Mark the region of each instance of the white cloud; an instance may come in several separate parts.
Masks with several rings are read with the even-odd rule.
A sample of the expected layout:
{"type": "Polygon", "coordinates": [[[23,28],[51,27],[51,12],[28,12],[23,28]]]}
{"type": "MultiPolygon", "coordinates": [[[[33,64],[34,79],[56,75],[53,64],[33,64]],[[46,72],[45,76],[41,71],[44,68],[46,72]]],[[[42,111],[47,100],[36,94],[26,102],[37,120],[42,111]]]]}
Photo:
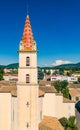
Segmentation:
{"type": "Polygon", "coordinates": [[[64,64],[69,64],[73,62],[70,61],[66,61],[68,60],[64,61],[66,60],[57,60],[51,65],[56,66],[64,64]]]}

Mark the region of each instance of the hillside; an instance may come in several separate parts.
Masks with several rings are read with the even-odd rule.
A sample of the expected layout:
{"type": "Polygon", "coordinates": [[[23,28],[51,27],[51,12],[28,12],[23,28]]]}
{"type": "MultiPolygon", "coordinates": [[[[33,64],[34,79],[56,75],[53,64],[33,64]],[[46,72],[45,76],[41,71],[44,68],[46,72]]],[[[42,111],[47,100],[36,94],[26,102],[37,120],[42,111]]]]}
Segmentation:
{"type": "Polygon", "coordinates": [[[75,63],[77,64],[63,64],[58,66],[48,67],[42,67],[40,68],[50,69],[48,68],[55,69],[61,69],[59,68],[63,69],[61,68],[67,69],[76,68],[80,68],[80,63],[75,63]]]}
{"type": "Polygon", "coordinates": [[[14,64],[4,65],[0,65],[0,68],[6,68],[10,69],[13,68],[11,69],[18,68],[19,64],[17,63],[12,63],[14,64]]]}
{"type": "Polygon", "coordinates": [[[65,64],[54,67],[55,68],[63,68],[67,69],[68,68],[80,68],[80,63],[76,63],[78,64],[65,64]]]}
{"type": "MultiPolygon", "coordinates": [[[[77,64],[65,64],[57,66],[49,67],[51,66],[47,67],[40,67],[38,68],[43,68],[47,69],[51,68],[52,69],[57,69],[62,68],[67,69],[76,68],[80,68],[80,63],[75,63],[77,64]]],[[[19,64],[17,63],[12,63],[14,64],[4,65],[0,65],[0,68],[6,68],[11,69],[11,68],[15,69],[13,68],[18,68],[19,64]]]]}

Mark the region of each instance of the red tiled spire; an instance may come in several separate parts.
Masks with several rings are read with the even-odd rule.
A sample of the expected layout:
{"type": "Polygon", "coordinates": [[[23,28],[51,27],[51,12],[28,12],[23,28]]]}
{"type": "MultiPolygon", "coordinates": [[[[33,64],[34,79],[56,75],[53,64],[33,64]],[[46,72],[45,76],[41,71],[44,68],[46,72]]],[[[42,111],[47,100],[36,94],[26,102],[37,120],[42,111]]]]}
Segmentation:
{"type": "Polygon", "coordinates": [[[24,50],[32,50],[33,46],[34,40],[32,32],[31,24],[30,23],[30,19],[28,15],[27,15],[25,24],[22,38],[22,42],[24,46],[24,50]]]}

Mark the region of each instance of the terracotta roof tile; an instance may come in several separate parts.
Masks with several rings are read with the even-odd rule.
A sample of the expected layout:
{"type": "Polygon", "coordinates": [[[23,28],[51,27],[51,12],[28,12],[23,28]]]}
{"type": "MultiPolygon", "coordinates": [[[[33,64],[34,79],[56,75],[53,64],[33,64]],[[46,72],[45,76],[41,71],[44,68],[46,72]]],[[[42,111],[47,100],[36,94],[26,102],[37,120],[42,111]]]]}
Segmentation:
{"type": "Polygon", "coordinates": [[[71,96],[80,96],[80,92],[75,88],[71,88],[73,89],[69,90],[71,96]]]}
{"type": "Polygon", "coordinates": [[[38,88],[46,93],[56,93],[57,92],[53,86],[41,86],[38,88]]]}
{"type": "Polygon", "coordinates": [[[67,99],[69,98],[64,98],[63,96],[63,102],[66,103],[75,103],[75,101],[71,100],[67,99]]]}
{"type": "Polygon", "coordinates": [[[11,96],[17,96],[17,86],[15,84],[11,83],[8,81],[2,80],[4,81],[0,81],[0,92],[6,93],[9,92],[13,95],[11,96]]]}
{"type": "Polygon", "coordinates": [[[44,96],[45,92],[39,89],[39,97],[44,96]]]}
{"type": "Polygon", "coordinates": [[[64,130],[64,129],[60,123],[57,118],[53,117],[44,116],[43,119],[39,125],[39,129],[42,130],[64,130]]]}
{"type": "Polygon", "coordinates": [[[80,88],[80,84],[69,84],[69,88],[80,88]]]}
{"type": "MultiPolygon", "coordinates": [[[[0,81],[0,92],[6,93],[9,92],[13,95],[11,96],[17,96],[17,88],[16,84],[12,83],[11,83],[8,81],[2,80],[4,81],[0,81]]],[[[45,93],[43,93],[45,92],[39,89],[39,97],[44,96],[45,93]]]]}
{"type": "Polygon", "coordinates": [[[27,15],[25,24],[22,38],[22,42],[24,43],[24,49],[28,50],[32,50],[34,39],[31,26],[30,21],[30,19],[28,15],[27,15]]]}

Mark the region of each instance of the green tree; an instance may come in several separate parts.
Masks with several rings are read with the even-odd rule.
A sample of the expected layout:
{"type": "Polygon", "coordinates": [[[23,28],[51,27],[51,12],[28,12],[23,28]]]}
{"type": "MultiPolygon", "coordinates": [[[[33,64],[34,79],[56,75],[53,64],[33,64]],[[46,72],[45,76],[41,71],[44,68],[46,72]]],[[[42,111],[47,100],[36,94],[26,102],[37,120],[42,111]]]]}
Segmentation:
{"type": "Polygon", "coordinates": [[[69,99],[70,95],[69,97],[69,90],[66,86],[66,88],[63,88],[62,91],[64,97],[69,99]]]}
{"type": "Polygon", "coordinates": [[[78,129],[75,122],[75,116],[69,116],[71,117],[67,120],[68,119],[64,117],[59,119],[60,124],[61,123],[65,130],[78,130],[78,129]]]}
{"type": "Polygon", "coordinates": [[[64,75],[64,69],[62,68],[59,69],[59,74],[62,75],[64,75]]]}
{"type": "Polygon", "coordinates": [[[3,75],[4,74],[0,73],[0,81],[3,80],[3,75]]]}
{"type": "Polygon", "coordinates": [[[53,83],[53,84],[55,88],[58,92],[63,90],[64,89],[68,86],[68,82],[66,80],[62,81],[58,80],[53,83]]]}
{"type": "Polygon", "coordinates": [[[57,91],[57,92],[61,92],[62,87],[61,86],[61,82],[62,81],[58,80],[54,82],[53,85],[57,91]]]}
{"type": "Polygon", "coordinates": [[[78,81],[80,84],[80,77],[78,77],[78,81]]]}
{"type": "Polygon", "coordinates": [[[67,80],[63,80],[65,81],[61,81],[61,89],[62,87],[61,91],[67,87],[68,85],[68,84],[67,80]]]}
{"type": "Polygon", "coordinates": [[[4,72],[4,71],[1,67],[0,69],[0,73],[3,74],[4,72]]]}
{"type": "Polygon", "coordinates": [[[66,117],[63,117],[59,119],[59,121],[62,125],[65,129],[66,128],[68,124],[68,121],[66,117]]]}
{"type": "Polygon", "coordinates": [[[18,69],[12,69],[11,72],[11,74],[18,74],[18,69]]]}
{"type": "Polygon", "coordinates": [[[51,73],[49,69],[48,72],[45,73],[48,75],[52,74],[51,73]]]}
{"type": "Polygon", "coordinates": [[[64,93],[63,94],[63,95],[65,98],[69,98],[69,90],[67,86],[68,86],[68,82],[66,80],[62,81],[58,81],[60,80],[56,81],[53,83],[53,85],[57,91],[58,92],[64,93]]]}
{"type": "Polygon", "coordinates": [[[45,68],[44,71],[45,75],[47,73],[45,68]]]}
{"type": "Polygon", "coordinates": [[[70,129],[73,130],[78,130],[78,129],[75,123],[75,116],[71,116],[68,121],[68,127],[72,128],[70,129]]]}
{"type": "Polygon", "coordinates": [[[43,72],[39,70],[38,73],[38,80],[42,80],[44,77],[44,73],[43,72]]]}
{"type": "Polygon", "coordinates": [[[73,74],[71,72],[66,72],[68,73],[65,75],[70,76],[73,74]]]}
{"type": "Polygon", "coordinates": [[[52,75],[56,75],[60,73],[56,70],[55,70],[52,75]]]}

